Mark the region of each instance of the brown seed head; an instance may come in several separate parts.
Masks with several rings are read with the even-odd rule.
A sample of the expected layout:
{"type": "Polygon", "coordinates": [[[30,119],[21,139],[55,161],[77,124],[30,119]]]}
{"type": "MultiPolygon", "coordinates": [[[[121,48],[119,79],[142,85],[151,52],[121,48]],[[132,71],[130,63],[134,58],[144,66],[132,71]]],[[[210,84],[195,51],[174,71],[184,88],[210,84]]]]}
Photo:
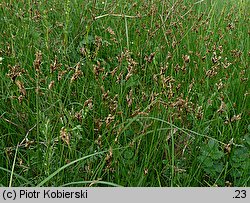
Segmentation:
{"type": "Polygon", "coordinates": [[[185,63],[189,63],[190,61],[190,56],[189,55],[185,55],[184,57],[183,55],[183,59],[185,63]]]}
{"type": "Polygon", "coordinates": [[[36,57],[33,64],[34,67],[37,72],[40,72],[41,61],[42,59],[42,55],[41,51],[38,51],[38,53],[37,51],[35,55],[36,57]]]}
{"type": "Polygon", "coordinates": [[[65,142],[68,146],[70,143],[70,135],[67,131],[65,127],[62,127],[60,131],[60,136],[63,142],[65,142]]]}
{"type": "Polygon", "coordinates": [[[16,80],[15,82],[19,89],[20,93],[24,96],[26,96],[26,90],[24,86],[23,82],[19,81],[21,80],[16,80]]]}

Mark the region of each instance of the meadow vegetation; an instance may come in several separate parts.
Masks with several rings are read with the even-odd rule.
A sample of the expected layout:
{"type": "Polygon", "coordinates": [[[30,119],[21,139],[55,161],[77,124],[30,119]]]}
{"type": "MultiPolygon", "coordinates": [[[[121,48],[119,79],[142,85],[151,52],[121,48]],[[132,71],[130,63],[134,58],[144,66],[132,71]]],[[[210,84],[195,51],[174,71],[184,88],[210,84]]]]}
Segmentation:
{"type": "Polygon", "coordinates": [[[220,1],[204,0],[175,0],[125,1],[117,0],[109,1],[63,0],[2,0],[0,4],[0,186],[179,186],[183,187],[196,186],[250,186],[250,101],[249,97],[250,49],[250,0],[224,0],[220,1]]]}

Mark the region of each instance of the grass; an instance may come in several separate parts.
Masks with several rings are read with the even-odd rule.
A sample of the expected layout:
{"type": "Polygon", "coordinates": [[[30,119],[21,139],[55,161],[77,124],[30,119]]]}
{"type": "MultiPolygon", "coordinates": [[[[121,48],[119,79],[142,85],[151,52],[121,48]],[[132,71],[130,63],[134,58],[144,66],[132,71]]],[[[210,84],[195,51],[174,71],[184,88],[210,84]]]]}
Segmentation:
{"type": "Polygon", "coordinates": [[[249,78],[250,38],[249,16],[250,4],[249,0],[237,1],[188,1],[184,0],[170,1],[67,1],[15,1],[5,0],[0,3],[0,178],[0,186],[154,186],[158,187],[221,186],[250,186],[250,122],[249,78]]]}

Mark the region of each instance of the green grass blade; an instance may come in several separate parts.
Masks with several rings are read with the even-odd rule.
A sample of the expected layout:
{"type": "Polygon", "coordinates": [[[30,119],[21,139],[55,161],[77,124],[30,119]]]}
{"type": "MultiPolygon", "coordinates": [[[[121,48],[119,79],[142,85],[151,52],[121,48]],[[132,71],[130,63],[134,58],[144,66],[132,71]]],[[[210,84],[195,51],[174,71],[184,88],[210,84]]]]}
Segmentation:
{"type": "MultiPolygon", "coordinates": [[[[56,175],[61,171],[70,166],[78,162],[89,158],[97,155],[102,154],[108,151],[109,150],[105,150],[105,151],[98,152],[82,157],[71,162],[63,166],[50,175],[37,185],[37,187],[41,187],[42,186],[56,175]]],[[[116,150],[121,149],[119,148],[115,149],[113,150],[116,150]]]]}
{"type": "Polygon", "coordinates": [[[14,158],[12,167],[10,179],[9,186],[10,188],[12,186],[13,176],[15,165],[17,154],[18,149],[18,145],[17,145],[14,158]]]}
{"type": "Polygon", "coordinates": [[[9,170],[0,166],[0,170],[2,170],[12,174],[12,177],[14,175],[16,177],[24,181],[31,186],[34,186],[33,183],[21,176],[11,170],[9,170]]]}
{"type": "Polygon", "coordinates": [[[111,182],[103,181],[93,180],[95,181],[80,181],[67,183],[63,185],[59,186],[62,187],[64,187],[69,186],[83,184],[91,184],[89,185],[101,184],[109,186],[118,187],[124,187],[122,186],[111,182]]]}

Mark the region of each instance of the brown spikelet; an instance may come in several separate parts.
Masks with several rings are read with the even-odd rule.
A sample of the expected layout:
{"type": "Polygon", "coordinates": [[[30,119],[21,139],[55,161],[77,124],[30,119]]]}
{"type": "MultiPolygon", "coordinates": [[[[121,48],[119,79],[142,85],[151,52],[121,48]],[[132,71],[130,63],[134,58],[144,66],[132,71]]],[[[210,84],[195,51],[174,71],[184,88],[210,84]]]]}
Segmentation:
{"type": "Polygon", "coordinates": [[[131,117],[134,117],[138,115],[148,116],[148,114],[149,113],[140,111],[140,108],[136,110],[132,113],[131,117]]]}
{"type": "Polygon", "coordinates": [[[106,156],[105,159],[108,163],[111,162],[112,157],[113,155],[112,148],[110,148],[109,151],[106,156]]]}
{"type": "Polygon", "coordinates": [[[221,79],[220,78],[219,83],[214,84],[216,85],[218,90],[221,90],[224,86],[224,85],[221,79]]]}
{"type": "Polygon", "coordinates": [[[99,145],[101,148],[102,146],[102,136],[100,134],[97,139],[96,141],[95,139],[95,143],[99,145]]]}
{"type": "Polygon", "coordinates": [[[94,108],[93,107],[93,99],[91,98],[89,99],[84,102],[84,106],[89,108],[90,109],[94,108]]]}
{"type": "Polygon", "coordinates": [[[231,118],[231,122],[232,122],[236,121],[241,120],[241,114],[237,114],[239,115],[235,115],[231,118]]]}
{"type": "Polygon", "coordinates": [[[42,55],[41,51],[37,51],[39,52],[36,52],[35,56],[36,56],[35,60],[33,64],[34,68],[35,68],[36,72],[40,72],[41,61],[42,59],[42,55]]]}
{"type": "Polygon", "coordinates": [[[18,98],[19,103],[23,103],[22,102],[24,98],[23,94],[22,96],[21,94],[18,98]]]}
{"type": "Polygon", "coordinates": [[[55,82],[56,81],[52,80],[49,85],[48,88],[51,90],[53,87],[55,82]]]}
{"type": "Polygon", "coordinates": [[[65,142],[68,146],[70,143],[70,136],[65,127],[62,127],[60,131],[60,136],[63,142],[65,142]]]}
{"type": "Polygon", "coordinates": [[[126,98],[128,106],[129,108],[132,104],[133,100],[132,96],[133,94],[132,88],[129,93],[129,94],[126,95],[126,98]]]}
{"type": "Polygon", "coordinates": [[[19,89],[20,93],[24,96],[26,96],[26,90],[23,83],[19,80],[16,80],[15,82],[19,89]]]}
{"type": "Polygon", "coordinates": [[[196,118],[200,120],[201,119],[203,118],[203,113],[202,106],[198,106],[196,116],[196,118]]]}
{"type": "Polygon", "coordinates": [[[147,96],[145,92],[142,92],[142,98],[141,98],[144,103],[147,99],[147,96]]]}
{"type": "Polygon", "coordinates": [[[109,28],[108,26],[107,31],[110,33],[108,34],[115,35],[115,33],[110,26],[109,28]]]}
{"type": "Polygon", "coordinates": [[[102,96],[102,100],[104,101],[108,99],[109,97],[109,90],[107,91],[106,92],[103,86],[101,86],[102,96]]]}
{"type": "Polygon", "coordinates": [[[67,72],[67,70],[63,70],[58,72],[58,77],[57,78],[59,82],[62,78],[64,74],[65,75],[67,72]]]}
{"type": "Polygon", "coordinates": [[[82,117],[82,112],[80,111],[81,112],[76,112],[74,116],[75,120],[76,119],[80,122],[82,122],[83,116],[82,117]]]}
{"type": "Polygon", "coordinates": [[[108,126],[114,121],[115,117],[113,114],[113,117],[110,113],[106,119],[105,118],[106,127],[110,127],[108,126]]]}
{"type": "Polygon", "coordinates": [[[82,71],[80,69],[80,63],[77,63],[76,67],[75,72],[71,78],[70,82],[72,83],[73,82],[83,75],[82,71]]]}
{"type": "Polygon", "coordinates": [[[155,52],[151,53],[149,56],[145,56],[145,58],[144,58],[148,63],[152,63],[152,62],[154,58],[156,53],[155,52]]]}
{"type": "Polygon", "coordinates": [[[115,68],[110,72],[112,76],[113,78],[116,73],[118,69],[118,67],[115,68]]]}
{"type": "Polygon", "coordinates": [[[126,76],[125,79],[126,81],[130,79],[129,78],[133,75],[132,72],[133,71],[129,71],[126,76]]]}
{"type": "Polygon", "coordinates": [[[58,63],[58,60],[56,55],[54,61],[50,66],[50,68],[51,72],[55,72],[54,71],[59,69],[62,65],[61,63],[58,63]]]}
{"type": "Polygon", "coordinates": [[[225,101],[224,103],[221,99],[221,104],[218,110],[217,109],[217,113],[220,113],[225,112],[226,108],[226,106],[225,101]]]}
{"type": "Polygon", "coordinates": [[[119,83],[121,80],[123,76],[123,71],[121,71],[117,77],[115,78],[117,78],[116,83],[119,83]]]}
{"type": "Polygon", "coordinates": [[[173,56],[171,52],[168,52],[166,59],[167,61],[172,59],[173,56]]]}
{"type": "Polygon", "coordinates": [[[183,55],[183,59],[185,63],[189,63],[190,61],[190,56],[189,55],[185,55],[184,57],[183,55]]]}
{"type": "Polygon", "coordinates": [[[230,144],[226,144],[224,147],[225,152],[228,154],[230,154],[231,150],[231,145],[230,144]]]}
{"type": "Polygon", "coordinates": [[[9,67],[8,65],[9,71],[7,75],[10,79],[11,78],[12,81],[15,81],[16,78],[22,74],[25,73],[25,70],[18,65],[13,66],[13,67],[9,65],[9,67]]]}
{"type": "Polygon", "coordinates": [[[101,65],[100,61],[97,61],[97,65],[94,64],[93,67],[93,71],[96,78],[97,78],[100,73],[105,71],[105,68],[101,67],[101,65]]]}

